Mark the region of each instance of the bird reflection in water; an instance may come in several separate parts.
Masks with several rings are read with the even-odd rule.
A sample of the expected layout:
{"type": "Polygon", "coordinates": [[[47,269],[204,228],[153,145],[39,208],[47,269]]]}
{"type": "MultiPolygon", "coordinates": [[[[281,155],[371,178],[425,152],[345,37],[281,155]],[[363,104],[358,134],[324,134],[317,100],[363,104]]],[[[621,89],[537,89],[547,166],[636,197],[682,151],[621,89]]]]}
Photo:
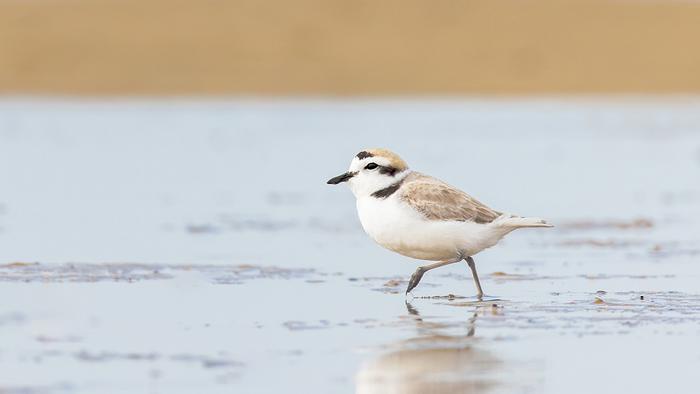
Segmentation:
{"type": "Polygon", "coordinates": [[[391,351],[363,364],[357,375],[356,390],[357,394],[402,393],[429,393],[442,394],[486,392],[495,385],[495,380],[487,378],[498,368],[500,361],[487,352],[479,349],[474,345],[477,320],[479,309],[475,309],[472,316],[466,320],[466,333],[461,335],[451,335],[443,333],[456,325],[433,321],[428,317],[423,317],[411,303],[406,302],[406,308],[416,327],[418,336],[390,345],[391,351]]]}

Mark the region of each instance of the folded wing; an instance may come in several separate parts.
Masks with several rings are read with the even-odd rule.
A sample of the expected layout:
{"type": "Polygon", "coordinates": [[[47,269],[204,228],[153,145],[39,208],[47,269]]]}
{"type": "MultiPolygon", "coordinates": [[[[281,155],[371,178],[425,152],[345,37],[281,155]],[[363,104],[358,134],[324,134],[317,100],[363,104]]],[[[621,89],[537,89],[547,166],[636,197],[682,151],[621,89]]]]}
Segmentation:
{"type": "Polygon", "coordinates": [[[414,172],[406,178],[401,188],[401,199],[425,216],[428,220],[455,221],[470,221],[478,223],[490,223],[500,216],[501,212],[495,211],[469,195],[439,180],[429,176],[414,172]]]}

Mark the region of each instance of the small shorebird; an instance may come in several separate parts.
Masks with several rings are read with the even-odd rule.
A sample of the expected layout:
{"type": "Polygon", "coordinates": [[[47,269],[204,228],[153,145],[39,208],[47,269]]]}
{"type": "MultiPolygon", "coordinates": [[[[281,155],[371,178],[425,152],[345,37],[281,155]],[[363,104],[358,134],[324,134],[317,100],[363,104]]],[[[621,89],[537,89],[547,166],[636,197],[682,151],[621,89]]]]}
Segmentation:
{"type": "Polygon", "coordinates": [[[410,170],[407,165],[397,154],[385,149],[368,149],[360,152],[354,157],[347,172],[328,180],[327,184],[337,184],[347,182],[356,198],[357,211],[363,228],[371,238],[381,246],[408,257],[436,262],[418,268],[411,277],[406,292],[407,294],[417,286],[425,273],[432,269],[466,260],[474,280],[478,298],[482,299],[484,294],[477,273],[473,256],[481,251],[494,245],[513,230],[526,227],[553,227],[543,219],[506,214],[493,210],[469,195],[435,178],[410,170]]]}

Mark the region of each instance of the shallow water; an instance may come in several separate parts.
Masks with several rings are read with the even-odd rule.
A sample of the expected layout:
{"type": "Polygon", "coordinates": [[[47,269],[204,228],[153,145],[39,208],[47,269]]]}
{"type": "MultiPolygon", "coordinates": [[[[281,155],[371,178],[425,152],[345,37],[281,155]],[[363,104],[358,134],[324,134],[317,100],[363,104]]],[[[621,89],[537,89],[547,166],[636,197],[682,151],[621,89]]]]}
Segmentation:
{"type": "Polygon", "coordinates": [[[0,269],[0,372],[0,392],[273,392],[299,388],[311,392],[405,393],[522,392],[694,392],[694,373],[700,366],[700,290],[700,100],[647,100],[287,101],[126,101],[82,102],[9,99],[0,102],[0,269]],[[558,227],[548,230],[520,230],[475,258],[489,301],[477,302],[467,266],[458,264],[430,272],[408,299],[402,292],[418,262],[382,250],[363,235],[349,190],[325,185],[325,180],[344,171],[354,153],[366,146],[387,146],[399,152],[415,169],[435,175],[462,188],[497,209],[549,218],[558,227]]]}

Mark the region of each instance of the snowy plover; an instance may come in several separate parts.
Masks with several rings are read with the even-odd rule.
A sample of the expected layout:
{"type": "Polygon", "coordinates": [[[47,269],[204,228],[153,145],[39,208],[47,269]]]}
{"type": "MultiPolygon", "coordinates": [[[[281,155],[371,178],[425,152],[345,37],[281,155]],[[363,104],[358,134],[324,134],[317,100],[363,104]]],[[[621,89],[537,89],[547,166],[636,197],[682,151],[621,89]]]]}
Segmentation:
{"type": "Polygon", "coordinates": [[[513,230],[525,227],[553,227],[543,219],[516,216],[495,211],[467,194],[435,178],[410,170],[407,165],[397,154],[385,149],[369,149],[360,152],[354,157],[347,172],[328,180],[328,184],[347,182],[356,198],[357,211],[363,228],[378,244],[397,253],[420,260],[436,261],[431,264],[419,267],[411,277],[406,292],[407,293],[416,287],[425,273],[432,269],[466,260],[472,274],[479,299],[484,297],[472,256],[492,246],[513,230]]]}

